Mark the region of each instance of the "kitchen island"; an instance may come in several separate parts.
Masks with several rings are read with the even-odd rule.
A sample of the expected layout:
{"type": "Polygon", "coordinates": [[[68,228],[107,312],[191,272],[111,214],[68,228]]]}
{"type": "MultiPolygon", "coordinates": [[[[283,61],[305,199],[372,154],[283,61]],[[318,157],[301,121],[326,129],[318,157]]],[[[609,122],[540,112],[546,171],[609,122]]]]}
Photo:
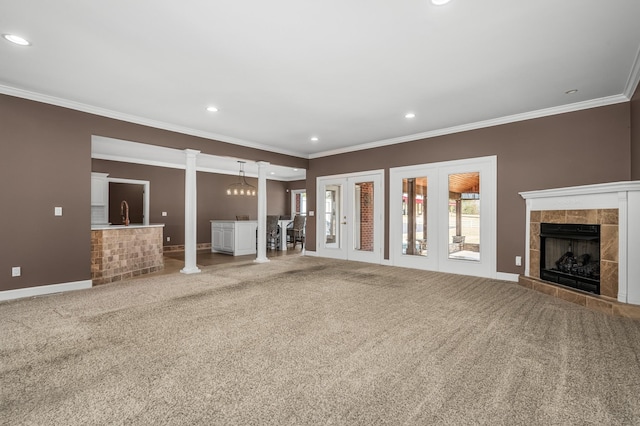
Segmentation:
{"type": "Polygon", "coordinates": [[[104,284],[158,271],[164,269],[163,250],[163,230],[164,224],[153,224],[149,225],[137,224],[132,224],[128,226],[120,225],[91,225],[91,278],[94,285],[104,284]]]}
{"type": "Polygon", "coordinates": [[[211,226],[212,242],[211,251],[216,252],[233,255],[234,256],[256,254],[256,232],[258,224],[256,220],[237,221],[229,220],[210,220],[211,226]]]}

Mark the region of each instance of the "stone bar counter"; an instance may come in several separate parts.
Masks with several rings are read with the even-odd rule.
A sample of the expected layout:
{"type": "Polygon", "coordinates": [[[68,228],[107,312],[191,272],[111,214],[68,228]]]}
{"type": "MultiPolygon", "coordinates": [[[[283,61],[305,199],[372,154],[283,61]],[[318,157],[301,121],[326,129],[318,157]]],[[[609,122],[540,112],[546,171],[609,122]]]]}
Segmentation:
{"type": "Polygon", "coordinates": [[[140,225],[92,225],[91,232],[91,276],[93,285],[104,284],[158,271],[164,269],[163,250],[163,230],[164,224],[140,225]]]}

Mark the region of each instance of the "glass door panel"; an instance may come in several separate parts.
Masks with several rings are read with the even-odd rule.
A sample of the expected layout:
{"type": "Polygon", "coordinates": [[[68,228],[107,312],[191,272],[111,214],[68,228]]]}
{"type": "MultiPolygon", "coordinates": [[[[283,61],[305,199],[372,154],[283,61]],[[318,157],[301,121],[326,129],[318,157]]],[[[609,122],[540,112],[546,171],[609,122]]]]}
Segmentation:
{"type": "Polygon", "coordinates": [[[346,178],[347,193],[345,199],[349,200],[346,213],[343,222],[345,226],[344,230],[347,234],[348,241],[347,254],[347,259],[374,263],[378,263],[382,260],[383,230],[383,213],[384,209],[383,200],[383,175],[381,171],[372,173],[366,173],[346,178]]]}
{"type": "Polygon", "coordinates": [[[437,216],[439,207],[438,176],[434,170],[421,166],[410,166],[394,169],[390,173],[390,213],[389,222],[390,236],[389,255],[394,265],[415,268],[437,270],[439,258],[439,241],[441,237],[439,233],[437,216]]]}
{"type": "Polygon", "coordinates": [[[427,256],[428,252],[427,237],[427,177],[402,178],[402,255],[427,256]]]}
{"type": "Polygon", "coordinates": [[[353,187],[353,191],[355,210],[354,208],[353,245],[354,250],[372,252],[374,248],[374,181],[367,182],[356,182],[353,187]]]}
{"type": "Polygon", "coordinates": [[[324,199],[325,205],[325,228],[324,241],[325,247],[339,247],[340,235],[340,230],[339,221],[341,212],[340,199],[340,192],[341,186],[337,185],[327,185],[325,188],[325,195],[324,199]]]}
{"type": "Polygon", "coordinates": [[[480,261],[480,190],[480,172],[470,172],[468,173],[454,173],[448,175],[448,191],[449,195],[448,210],[448,258],[473,261],[480,261]]]}

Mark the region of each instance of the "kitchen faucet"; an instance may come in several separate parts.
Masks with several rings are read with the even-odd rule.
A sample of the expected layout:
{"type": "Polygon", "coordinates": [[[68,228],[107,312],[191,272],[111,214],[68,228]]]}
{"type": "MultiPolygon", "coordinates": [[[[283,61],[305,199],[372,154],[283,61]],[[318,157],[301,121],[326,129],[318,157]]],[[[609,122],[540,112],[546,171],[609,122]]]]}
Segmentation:
{"type": "Polygon", "coordinates": [[[128,201],[123,200],[121,203],[121,214],[122,220],[125,226],[127,226],[130,224],[129,215],[129,206],[127,202],[128,201]]]}

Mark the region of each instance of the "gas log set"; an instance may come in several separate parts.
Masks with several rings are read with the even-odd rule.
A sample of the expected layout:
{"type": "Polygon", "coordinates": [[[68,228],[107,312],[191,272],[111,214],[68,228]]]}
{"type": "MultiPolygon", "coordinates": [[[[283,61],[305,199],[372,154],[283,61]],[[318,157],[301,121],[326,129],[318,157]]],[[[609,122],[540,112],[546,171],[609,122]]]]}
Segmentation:
{"type": "Polygon", "coordinates": [[[600,266],[599,262],[591,261],[591,255],[587,253],[584,253],[576,257],[573,252],[567,252],[555,262],[556,270],[561,272],[588,278],[599,279],[600,273],[600,266]]]}

